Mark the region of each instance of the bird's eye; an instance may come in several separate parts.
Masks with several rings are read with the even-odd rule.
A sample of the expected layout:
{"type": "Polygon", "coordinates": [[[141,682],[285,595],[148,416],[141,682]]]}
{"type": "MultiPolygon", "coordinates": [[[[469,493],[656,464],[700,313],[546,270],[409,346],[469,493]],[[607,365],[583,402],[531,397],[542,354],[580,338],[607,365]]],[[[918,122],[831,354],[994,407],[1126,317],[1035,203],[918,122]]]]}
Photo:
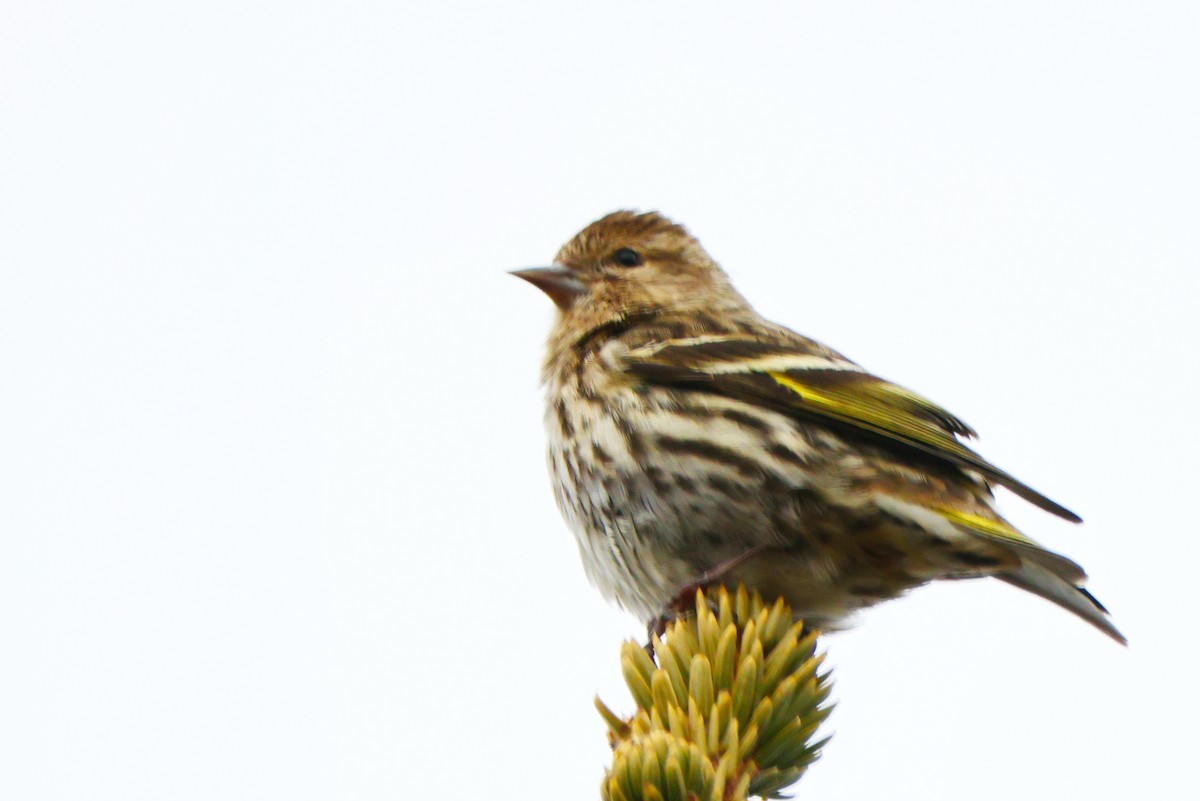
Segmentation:
{"type": "Polygon", "coordinates": [[[619,248],[613,255],[613,260],[618,264],[625,267],[635,267],[643,264],[643,257],[636,251],[629,248],[619,248]]]}

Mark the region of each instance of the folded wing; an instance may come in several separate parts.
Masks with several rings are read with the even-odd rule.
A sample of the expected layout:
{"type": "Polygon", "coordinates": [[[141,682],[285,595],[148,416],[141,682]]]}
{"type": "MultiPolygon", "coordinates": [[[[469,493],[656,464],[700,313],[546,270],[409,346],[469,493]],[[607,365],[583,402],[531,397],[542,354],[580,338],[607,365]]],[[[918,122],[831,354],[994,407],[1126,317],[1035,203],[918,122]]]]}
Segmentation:
{"type": "Polygon", "coordinates": [[[856,364],[814,342],[795,335],[766,339],[737,334],[671,339],[628,350],[619,357],[626,372],[648,383],[714,393],[751,402],[803,419],[826,423],[889,447],[921,455],[949,465],[976,472],[1039,507],[1071,522],[1079,522],[1081,518],[982,458],[958,438],[975,436],[973,430],[956,416],[919,395],[866,372],[856,364]]]}

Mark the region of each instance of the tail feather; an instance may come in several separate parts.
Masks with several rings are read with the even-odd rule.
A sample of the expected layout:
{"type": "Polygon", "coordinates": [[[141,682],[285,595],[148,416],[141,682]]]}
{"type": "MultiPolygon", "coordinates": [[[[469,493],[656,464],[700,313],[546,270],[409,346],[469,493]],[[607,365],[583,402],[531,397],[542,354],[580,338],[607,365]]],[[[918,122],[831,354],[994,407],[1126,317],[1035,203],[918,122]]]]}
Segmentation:
{"type": "Polygon", "coordinates": [[[997,574],[997,578],[1048,600],[1066,609],[1092,625],[1122,645],[1127,645],[1127,640],[1110,621],[1106,609],[1085,589],[1060,576],[1042,564],[1027,560],[1019,568],[997,574]]]}

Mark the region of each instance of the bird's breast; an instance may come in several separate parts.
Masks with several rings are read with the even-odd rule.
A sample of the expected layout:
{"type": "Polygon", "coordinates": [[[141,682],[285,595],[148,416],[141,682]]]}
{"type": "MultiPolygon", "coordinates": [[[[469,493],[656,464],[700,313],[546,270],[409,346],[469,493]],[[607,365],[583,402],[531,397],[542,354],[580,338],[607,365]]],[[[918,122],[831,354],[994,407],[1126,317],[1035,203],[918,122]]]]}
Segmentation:
{"type": "Polygon", "coordinates": [[[545,421],[549,444],[549,464],[559,508],[575,534],[588,575],[603,592],[634,611],[655,613],[669,593],[719,562],[763,543],[794,546],[810,504],[814,462],[825,452],[811,433],[789,418],[730,399],[608,380],[590,380],[586,368],[569,380],[550,384],[545,421]]]}

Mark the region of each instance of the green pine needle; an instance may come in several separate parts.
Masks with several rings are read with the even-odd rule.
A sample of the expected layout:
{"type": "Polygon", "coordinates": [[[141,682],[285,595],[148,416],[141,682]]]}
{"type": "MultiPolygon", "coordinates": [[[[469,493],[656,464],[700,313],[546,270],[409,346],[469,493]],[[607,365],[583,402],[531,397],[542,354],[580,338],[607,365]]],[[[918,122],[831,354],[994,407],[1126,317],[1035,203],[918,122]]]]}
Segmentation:
{"type": "Polygon", "coordinates": [[[653,659],[637,642],[625,642],[621,655],[622,672],[638,709],[630,719],[622,719],[596,698],[597,707],[607,723],[614,761],[601,786],[604,801],[746,801],[749,797],[778,798],[817,759],[826,740],[812,739],[832,707],[825,704],[831,689],[829,674],[818,671],[824,658],[815,654],[816,633],[805,633],[803,623],[793,619],[792,610],[782,599],[768,607],[760,596],[740,586],[732,596],[725,587],[718,588],[715,606],[698,590],[694,611],[669,624],[664,639],[652,638],[653,659]]]}

